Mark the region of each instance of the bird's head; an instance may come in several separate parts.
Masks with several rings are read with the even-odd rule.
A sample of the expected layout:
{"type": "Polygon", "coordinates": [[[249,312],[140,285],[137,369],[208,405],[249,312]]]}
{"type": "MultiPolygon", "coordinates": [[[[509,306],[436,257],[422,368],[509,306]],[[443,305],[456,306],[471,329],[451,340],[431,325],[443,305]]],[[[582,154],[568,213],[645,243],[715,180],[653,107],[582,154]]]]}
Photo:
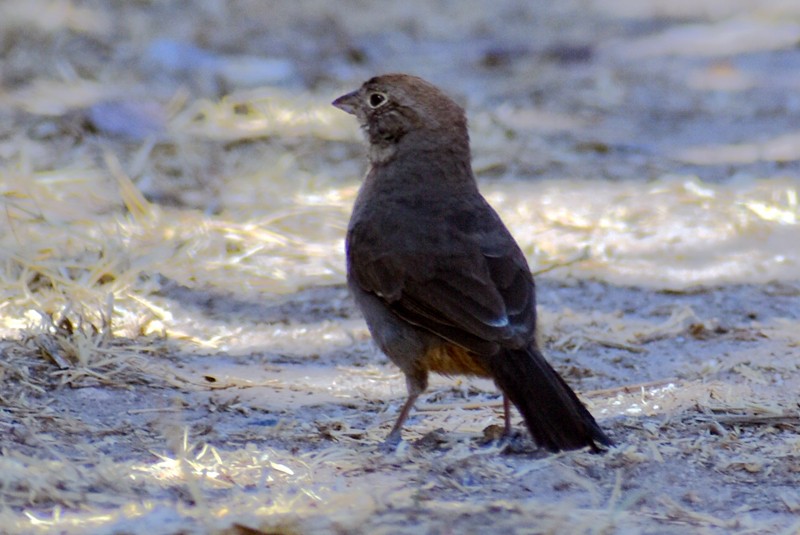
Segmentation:
{"type": "Polygon", "coordinates": [[[370,157],[374,164],[390,160],[401,148],[411,148],[419,150],[438,150],[446,146],[451,150],[465,150],[469,155],[469,142],[466,117],[462,108],[435,86],[417,77],[403,74],[387,74],[371,78],[358,89],[336,99],[332,104],[343,111],[355,115],[365,132],[370,145],[370,157]]]}

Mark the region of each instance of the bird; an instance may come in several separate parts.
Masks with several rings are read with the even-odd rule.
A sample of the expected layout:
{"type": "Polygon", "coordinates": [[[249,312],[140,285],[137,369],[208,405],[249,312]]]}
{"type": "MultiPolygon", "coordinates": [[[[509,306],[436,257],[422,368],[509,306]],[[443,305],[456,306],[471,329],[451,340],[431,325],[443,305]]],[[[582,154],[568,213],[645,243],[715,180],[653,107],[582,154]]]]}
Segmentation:
{"type": "Polygon", "coordinates": [[[552,452],[587,448],[598,453],[613,444],[571,388],[544,357],[536,341],[536,313],[535,284],[525,256],[495,210],[480,193],[472,168],[466,112],[439,88],[418,77],[406,74],[385,74],[368,79],[359,88],[334,100],[331,105],[356,117],[367,139],[369,167],[355,200],[345,239],[348,287],[363,315],[374,342],[405,375],[408,396],[384,444],[397,445],[402,441],[401,431],[418,397],[427,389],[430,373],[491,378],[503,393],[505,434],[511,434],[510,401],[518,408],[536,445],[552,452]]]}

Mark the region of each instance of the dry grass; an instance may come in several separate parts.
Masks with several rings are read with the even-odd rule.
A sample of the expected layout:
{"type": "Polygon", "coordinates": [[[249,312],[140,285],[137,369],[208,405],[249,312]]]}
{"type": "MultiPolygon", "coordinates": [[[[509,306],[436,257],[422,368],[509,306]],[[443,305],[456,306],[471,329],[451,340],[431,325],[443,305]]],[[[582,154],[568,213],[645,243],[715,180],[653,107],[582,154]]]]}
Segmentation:
{"type": "MultiPolygon", "coordinates": [[[[379,448],[403,394],[402,377],[368,345],[366,330],[343,291],[343,235],[363,164],[356,124],[328,104],[344,88],[330,82],[337,57],[355,53],[357,26],[382,14],[364,12],[344,21],[334,16],[302,30],[333,50],[308,59],[302,85],[230,90],[213,76],[153,75],[137,58],[159,32],[207,43],[208,48],[244,52],[264,26],[276,32],[318,2],[260,10],[252,3],[197,3],[194,10],[147,3],[123,5],[35,1],[0,6],[0,28],[7,37],[0,105],[0,521],[6,533],[417,533],[421,532],[632,533],[796,533],[800,528],[798,409],[797,267],[800,263],[800,184],[794,170],[715,183],[649,168],[652,180],[590,181],[605,144],[558,145],[566,132],[581,139],[595,128],[596,118],[511,104],[470,106],[476,164],[484,190],[512,229],[533,265],[564,283],[541,313],[548,350],[619,445],[601,457],[583,452],[545,456],[523,441],[506,446],[482,443],[482,432],[499,421],[501,405],[491,384],[437,379],[405,435],[413,441],[388,454],[379,448]],[[105,102],[123,103],[158,126],[154,134],[119,138],[90,123],[91,107],[105,102]],[[757,285],[756,300],[713,308],[711,301],[734,295],[737,287],[703,288],[728,283],[757,285]],[[610,283],[571,302],[572,286],[593,279],[610,283]],[[556,170],[535,181],[539,166],[543,158],[556,170]]],[[[600,72],[596,90],[574,96],[596,113],[614,113],[618,82],[600,72]]],[[[790,135],[745,143],[753,161],[786,159],[790,135]]],[[[417,29],[432,43],[460,23],[437,11],[417,29]]],[[[672,151],[680,159],[721,158],[737,147],[701,146],[672,151]]],[[[568,75],[542,62],[539,83],[563,82],[568,75]]],[[[508,74],[507,88],[531,79],[525,63],[508,74]]],[[[465,10],[463,24],[478,24],[480,10],[465,10]]],[[[397,5],[390,15],[403,20],[407,8],[397,5]]]]}

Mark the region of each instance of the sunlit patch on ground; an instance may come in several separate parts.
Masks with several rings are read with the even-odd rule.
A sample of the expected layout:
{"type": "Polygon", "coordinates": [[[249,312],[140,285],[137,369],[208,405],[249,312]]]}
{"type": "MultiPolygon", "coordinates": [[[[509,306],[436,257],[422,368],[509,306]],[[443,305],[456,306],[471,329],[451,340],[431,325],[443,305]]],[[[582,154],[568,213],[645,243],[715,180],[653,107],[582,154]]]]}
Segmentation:
{"type": "Polygon", "coordinates": [[[753,11],[726,2],[617,2],[537,4],[469,1],[455,14],[438,4],[406,1],[375,10],[308,0],[264,7],[259,3],[126,3],[102,5],[37,1],[1,5],[0,28],[6,36],[0,107],[0,529],[9,533],[316,533],[525,532],[795,533],[800,503],[797,487],[800,295],[800,144],[797,137],[798,7],[792,2],[772,2],[753,11]],[[353,118],[329,106],[331,100],[375,73],[409,70],[435,81],[466,106],[470,120],[474,162],[481,188],[519,241],[537,275],[542,346],[618,445],[602,456],[580,452],[546,456],[525,439],[507,444],[491,442],[491,426],[501,423],[502,401],[491,381],[436,377],[412,414],[397,452],[380,447],[406,395],[402,374],[377,352],[344,286],[343,242],[349,212],[366,165],[361,135],[353,118]]]}

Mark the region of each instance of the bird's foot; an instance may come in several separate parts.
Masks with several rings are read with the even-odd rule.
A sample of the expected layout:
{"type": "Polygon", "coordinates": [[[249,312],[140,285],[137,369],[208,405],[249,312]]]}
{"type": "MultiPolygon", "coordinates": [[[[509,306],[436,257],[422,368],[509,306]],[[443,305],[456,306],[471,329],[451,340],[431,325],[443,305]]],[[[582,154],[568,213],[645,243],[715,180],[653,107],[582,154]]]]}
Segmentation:
{"type": "Polygon", "coordinates": [[[392,431],[386,438],[379,446],[380,450],[385,453],[392,453],[396,452],[399,446],[402,441],[402,437],[400,432],[392,431]]]}

